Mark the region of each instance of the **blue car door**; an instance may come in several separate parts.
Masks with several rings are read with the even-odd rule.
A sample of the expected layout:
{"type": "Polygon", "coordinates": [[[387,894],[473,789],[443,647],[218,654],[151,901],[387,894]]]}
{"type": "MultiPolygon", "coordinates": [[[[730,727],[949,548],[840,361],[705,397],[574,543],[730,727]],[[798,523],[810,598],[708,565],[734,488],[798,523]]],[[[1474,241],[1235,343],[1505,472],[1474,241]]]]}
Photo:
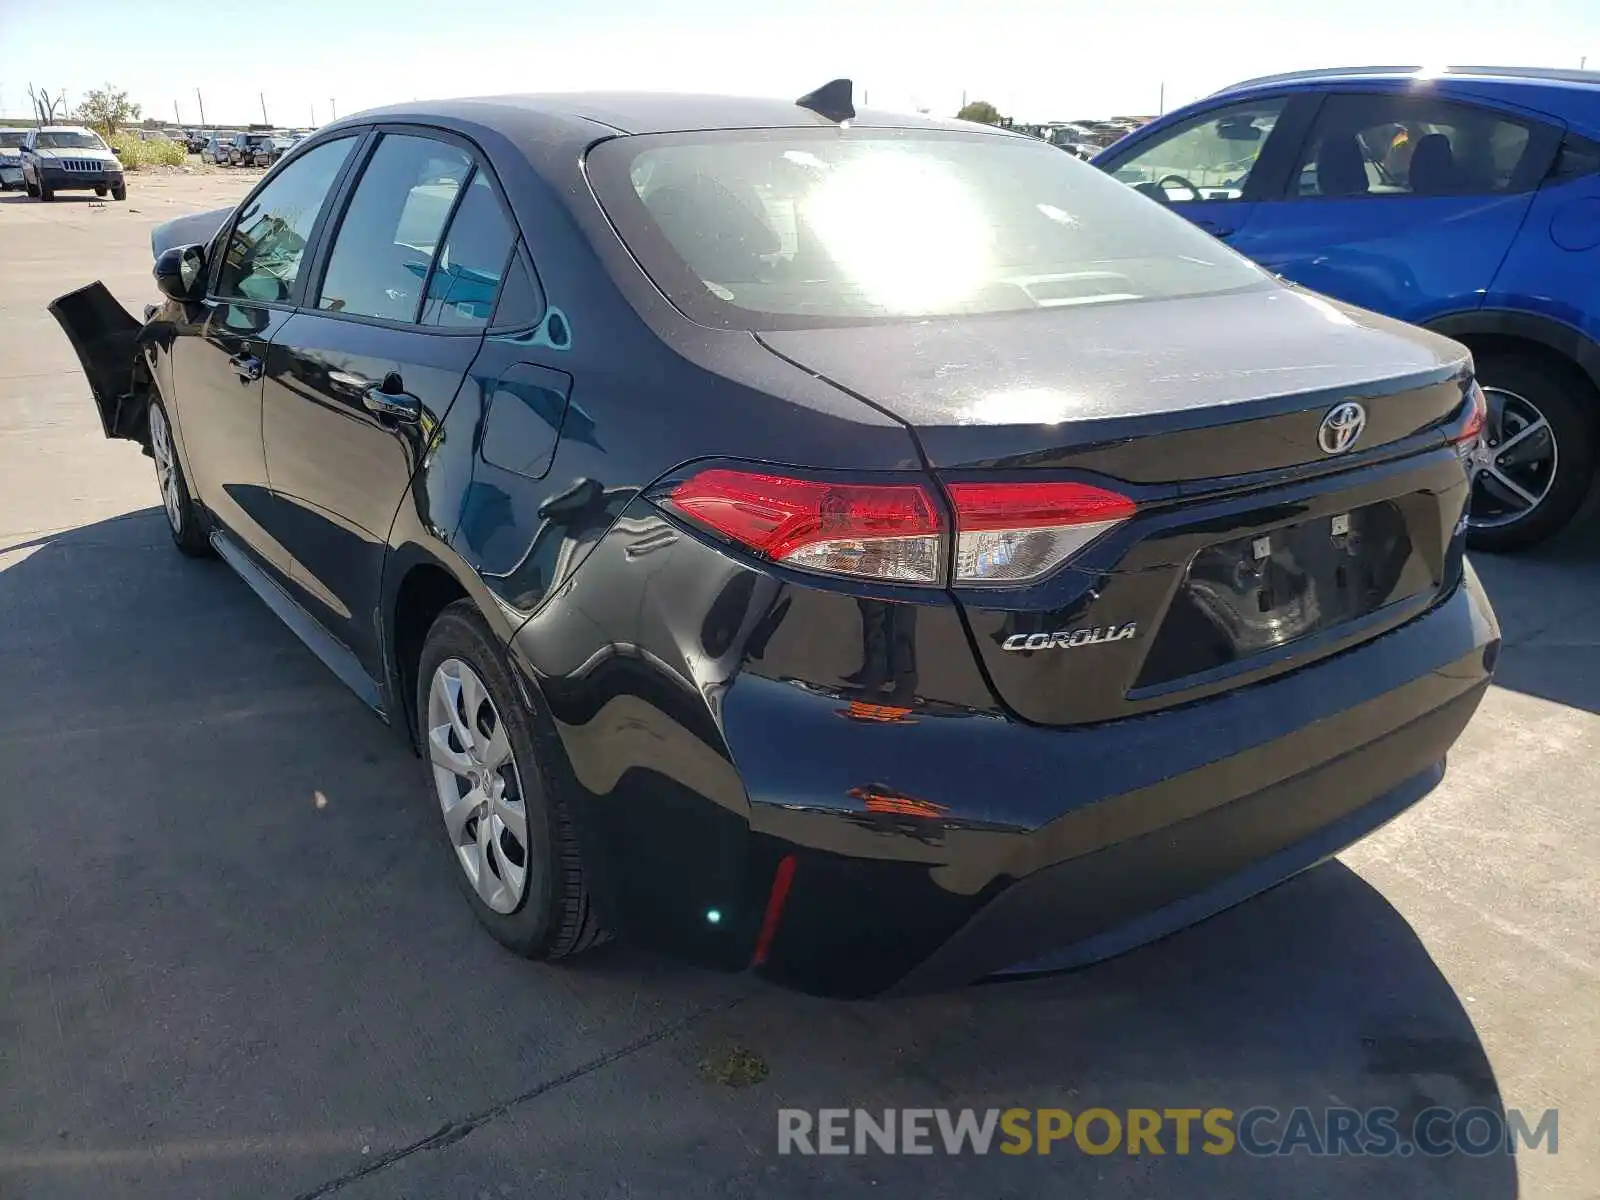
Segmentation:
{"type": "Polygon", "coordinates": [[[1286,175],[1315,107],[1315,97],[1285,93],[1222,103],[1160,122],[1120,142],[1095,159],[1094,164],[1141,193],[1171,208],[1214,236],[1240,248],[1262,195],[1280,195],[1286,175]]]}
{"type": "Polygon", "coordinates": [[[1548,125],[1480,105],[1441,100],[1428,92],[1336,92],[1326,96],[1278,197],[1255,204],[1247,235],[1233,244],[1273,272],[1330,296],[1414,323],[1479,306],[1523,222],[1551,152],[1548,125]]]}

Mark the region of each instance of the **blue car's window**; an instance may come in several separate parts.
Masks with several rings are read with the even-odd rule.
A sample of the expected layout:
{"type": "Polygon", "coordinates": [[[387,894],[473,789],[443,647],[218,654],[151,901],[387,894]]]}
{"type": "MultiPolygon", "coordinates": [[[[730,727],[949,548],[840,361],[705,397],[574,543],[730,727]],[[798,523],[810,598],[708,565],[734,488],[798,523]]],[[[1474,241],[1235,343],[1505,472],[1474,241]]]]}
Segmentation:
{"type": "Polygon", "coordinates": [[[692,319],[721,327],[757,329],[977,314],[1191,296],[1272,284],[1262,271],[1163,207],[1141,199],[1097,169],[1036,139],[984,133],[833,128],[639,136],[603,142],[589,156],[589,173],[601,201],[647,273],[692,319]]]}
{"type": "Polygon", "coordinates": [[[1146,194],[1169,203],[1238,200],[1270,134],[1288,101],[1283,97],[1245,102],[1211,111],[1161,132],[1111,168],[1114,177],[1146,194]]]}
{"type": "Polygon", "coordinates": [[[317,146],[289,164],[249,202],[241,213],[229,237],[217,281],[216,293],[223,297],[279,303],[290,299],[310,233],[332,186],[357,139],[347,136],[317,146]]]}
{"type": "Polygon", "coordinates": [[[1337,198],[1489,194],[1511,190],[1530,143],[1531,125],[1475,106],[1439,101],[1427,96],[1336,94],[1325,99],[1290,190],[1299,196],[1337,198]]]}
{"type": "Polygon", "coordinates": [[[514,238],[513,228],[485,174],[478,172],[462,197],[429,283],[422,315],[422,324],[455,327],[483,326],[489,321],[514,238]]]}
{"type": "Polygon", "coordinates": [[[385,135],[362,173],[339,227],[317,301],[319,309],[404,322],[416,320],[427,274],[458,192],[472,164],[467,152],[447,143],[423,137],[385,135]]]}

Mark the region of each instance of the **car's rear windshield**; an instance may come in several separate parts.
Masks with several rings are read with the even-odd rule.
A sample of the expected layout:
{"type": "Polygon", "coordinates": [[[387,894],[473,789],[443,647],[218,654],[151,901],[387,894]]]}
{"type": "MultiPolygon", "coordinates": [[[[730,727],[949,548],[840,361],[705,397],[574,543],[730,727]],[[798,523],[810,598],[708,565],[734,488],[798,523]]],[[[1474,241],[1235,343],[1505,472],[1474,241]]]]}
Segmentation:
{"type": "Polygon", "coordinates": [[[35,141],[35,147],[45,149],[105,149],[104,143],[96,134],[85,132],[61,131],[39,132],[35,141]]]}
{"type": "Polygon", "coordinates": [[[687,316],[701,323],[724,328],[772,329],[989,313],[1194,296],[1272,285],[1268,275],[1180,218],[1074,157],[1037,140],[992,134],[845,127],[629,136],[593,148],[586,164],[596,195],[645,271],[687,316]]]}

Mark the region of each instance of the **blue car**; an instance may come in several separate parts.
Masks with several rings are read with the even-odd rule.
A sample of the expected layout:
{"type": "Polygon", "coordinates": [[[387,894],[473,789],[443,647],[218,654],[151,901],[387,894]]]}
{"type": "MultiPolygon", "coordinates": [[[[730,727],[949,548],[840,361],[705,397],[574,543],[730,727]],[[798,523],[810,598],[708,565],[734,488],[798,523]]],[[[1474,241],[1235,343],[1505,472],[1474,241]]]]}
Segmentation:
{"type": "Polygon", "coordinates": [[[1469,544],[1503,552],[1533,545],[1566,526],[1588,494],[1595,464],[1600,394],[1600,73],[1520,69],[1367,67],[1284,74],[1240,83],[1153,122],[1095,156],[1095,164],[1297,285],[1447,334],[1471,348],[1490,404],[1488,435],[1477,457],[1469,544]]]}

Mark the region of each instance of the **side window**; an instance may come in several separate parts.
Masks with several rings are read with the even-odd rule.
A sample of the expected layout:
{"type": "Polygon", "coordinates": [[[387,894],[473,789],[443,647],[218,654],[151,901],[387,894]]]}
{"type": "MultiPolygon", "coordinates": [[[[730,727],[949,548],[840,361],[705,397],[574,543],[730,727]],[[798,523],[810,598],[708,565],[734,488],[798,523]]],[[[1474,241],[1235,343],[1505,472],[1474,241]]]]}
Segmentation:
{"type": "Polygon", "coordinates": [[[347,206],[334,241],[317,302],[320,309],[403,322],[416,321],[425,281],[451,210],[472,163],[467,153],[450,144],[423,136],[385,134],[364,170],[347,206]]]}
{"type": "Polygon", "coordinates": [[[543,298],[524,261],[522,253],[517,253],[511,259],[493,317],[493,324],[501,328],[529,326],[539,320],[544,311],[543,298]]]}
{"type": "Polygon", "coordinates": [[[1532,126],[1485,109],[1418,96],[1334,94],[1326,98],[1307,142],[1297,172],[1291,176],[1291,196],[1340,198],[1427,195],[1473,195],[1506,192],[1516,186],[1517,171],[1529,148],[1532,126]]]}
{"type": "Polygon", "coordinates": [[[350,137],[332,140],[305,153],[259,192],[239,216],[228,239],[216,285],[218,296],[269,302],[287,301],[293,290],[306,244],[326,197],[357,139],[350,137]]]}
{"type": "Polygon", "coordinates": [[[421,320],[423,324],[450,327],[487,326],[514,241],[514,231],[486,175],[478,171],[462,197],[429,282],[421,320]]]}
{"type": "Polygon", "coordinates": [[[1600,144],[1570,133],[1562,142],[1555,162],[1550,170],[1550,178],[1555,181],[1562,181],[1600,173],[1600,144]]]}
{"type": "Polygon", "coordinates": [[[1130,157],[1112,168],[1113,177],[1156,199],[1171,203],[1239,199],[1269,137],[1288,101],[1282,97],[1230,105],[1196,117],[1158,136],[1154,143],[1143,145],[1130,157]]]}

